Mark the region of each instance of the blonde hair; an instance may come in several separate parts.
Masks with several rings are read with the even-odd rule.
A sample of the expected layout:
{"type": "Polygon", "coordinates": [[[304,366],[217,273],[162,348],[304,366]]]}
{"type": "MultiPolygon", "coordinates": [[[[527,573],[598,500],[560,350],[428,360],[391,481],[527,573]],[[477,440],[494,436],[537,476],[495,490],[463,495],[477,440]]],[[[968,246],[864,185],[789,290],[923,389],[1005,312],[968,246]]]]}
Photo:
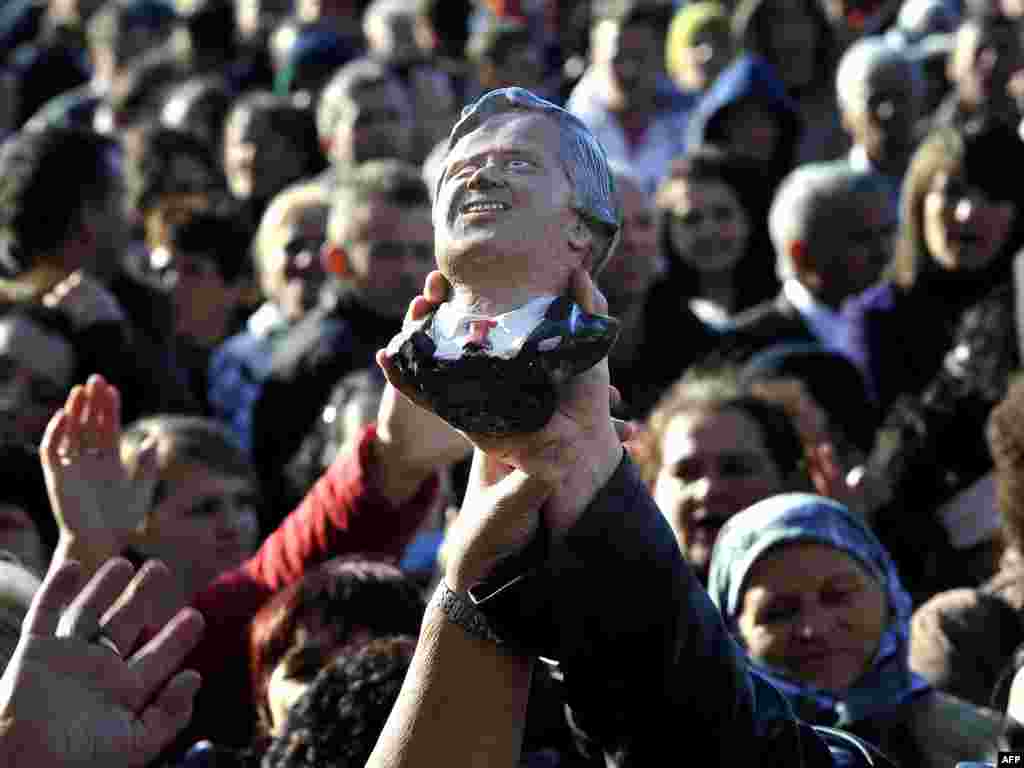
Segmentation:
{"type": "Polygon", "coordinates": [[[266,271],[266,266],[275,246],[274,239],[281,228],[291,224],[297,219],[299,211],[315,207],[324,208],[325,222],[330,206],[330,195],[325,185],[318,182],[303,182],[287,188],[274,197],[262,217],[255,237],[253,241],[252,254],[254,264],[261,281],[266,271]]]}

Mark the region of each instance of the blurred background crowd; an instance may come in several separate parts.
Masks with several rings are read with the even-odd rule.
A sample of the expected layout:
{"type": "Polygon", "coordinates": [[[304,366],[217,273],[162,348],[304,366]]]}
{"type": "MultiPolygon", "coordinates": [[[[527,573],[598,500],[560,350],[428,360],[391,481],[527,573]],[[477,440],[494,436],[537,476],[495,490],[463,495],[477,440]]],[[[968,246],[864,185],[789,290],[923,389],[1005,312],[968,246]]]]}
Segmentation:
{"type": "MultiPolygon", "coordinates": [[[[393,337],[434,263],[430,201],[444,170],[448,134],[462,106],[495,87],[523,86],[577,114],[607,150],[623,211],[622,241],[597,280],[623,330],[608,359],[622,417],[640,427],[629,448],[683,552],[754,662],[787,672],[781,685],[803,718],[850,728],[910,765],[947,765],[949,738],[981,755],[1024,655],[1024,383],[1015,383],[1021,362],[1024,225],[1024,3],[1014,0],[4,0],[0,10],[0,542],[13,566],[0,572],[0,615],[14,628],[61,538],[76,524],[52,508],[38,452],[45,428],[72,388],[98,373],[117,390],[120,462],[130,474],[150,460],[158,476],[139,518],[106,553],[163,559],[180,593],[226,627],[204,651],[208,662],[237,659],[205,682],[192,728],[164,761],[248,759],[289,767],[328,743],[301,750],[334,704],[304,694],[312,681],[338,697],[372,676],[393,696],[403,670],[469,468],[451,449],[419,461],[440,479],[367,501],[384,381],[373,355],[393,337]],[[872,533],[867,544],[846,524],[772,517],[758,532],[788,527],[792,563],[747,540],[713,548],[725,521],[757,502],[793,491],[835,498],[872,533]],[[848,675],[806,648],[846,635],[870,648],[867,674],[848,675]],[[360,504],[416,513],[352,526],[343,518],[360,504]],[[294,701],[296,737],[277,741],[294,701]]],[[[535,681],[528,755],[537,765],[588,764],[559,713],[556,678],[535,681]]],[[[335,718],[339,740],[364,727],[335,718]]],[[[72,398],[110,398],[93,385],[72,398]]]]}

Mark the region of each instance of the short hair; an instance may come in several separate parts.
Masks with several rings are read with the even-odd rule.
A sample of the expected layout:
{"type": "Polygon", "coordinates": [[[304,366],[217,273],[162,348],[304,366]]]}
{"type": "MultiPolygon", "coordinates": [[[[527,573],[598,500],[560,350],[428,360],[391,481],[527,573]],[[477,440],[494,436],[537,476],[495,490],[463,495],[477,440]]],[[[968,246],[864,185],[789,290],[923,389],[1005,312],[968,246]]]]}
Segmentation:
{"type": "Polygon", "coordinates": [[[815,233],[817,225],[833,216],[844,204],[868,194],[874,194],[881,197],[887,195],[887,188],[878,174],[855,170],[843,161],[803,164],[784,178],[776,193],[769,212],[769,232],[776,255],[776,273],[781,282],[795,275],[795,269],[787,245],[794,240],[806,238],[815,233]]]}
{"type": "Polygon", "coordinates": [[[338,656],[321,670],[310,685],[291,706],[281,735],[272,742],[261,765],[265,768],[317,768],[328,765],[334,768],[360,768],[366,764],[397,700],[415,651],[416,639],[413,634],[371,640],[359,648],[338,656]]]}
{"type": "Polygon", "coordinates": [[[228,122],[234,119],[240,114],[248,112],[252,121],[256,123],[266,125],[270,131],[287,139],[289,143],[304,154],[304,166],[296,170],[297,174],[295,180],[317,174],[326,167],[326,159],[321,150],[318,138],[313,114],[310,109],[300,105],[288,97],[265,91],[253,91],[241,97],[233,103],[227,118],[228,122]]]}
{"type": "MultiPolygon", "coordinates": [[[[592,257],[591,273],[598,274],[610,256],[621,229],[621,208],[604,148],[583,122],[568,111],[522,88],[510,87],[490,91],[464,108],[448,139],[446,156],[459,141],[494,116],[510,112],[530,112],[547,115],[557,123],[561,140],[559,158],[573,190],[573,207],[590,229],[595,242],[592,257]]],[[[438,190],[445,179],[446,172],[442,172],[437,180],[438,190]]]]}
{"type": "Polygon", "coordinates": [[[69,127],[46,126],[36,130],[24,130],[13,135],[0,146],[0,272],[7,277],[15,277],[35,267],[40,257],[58,248],[79,222],[84,208],[103,202],[110,193],[117,174],[118,154],[114,143],[95,132],[69,127]]]}
{"type": "Polygon", "coordinates": [[[396,634],[417,635],[425,606],[417,585],[394,564],[365,556],[346,556],[333,559],[307,572],[302,579],[282,589],[260,608],[250,625],[248,643],[253,698],[257,716],[257,726],[263,736],[269,734],[271,722],[267,691],[272,671],[287,658],[292,676],[311,678],[332,654],[350,645],[360,632],[368,631],[374,637],[396,634]]]}
{"type": "Polygon", "coordinates": [[[672,421],[680,414],[694,412],[717,413],[731,410],[740,412],[758,425],[767,451],[775,464],[781,478],[785,480],[801,469],[804,456],[803,445],[798,431],[791,418],[782,407],[759,397],[741,393],[735,372],[730,369],[705,368],[699,366],[692,368],[664,393],[648,418],[646,428],[641,434],[637,451],[642,478],[652,487],[662,467],[661,443],[672,421]]]}
{"type": "Polygon", "coordinates": [[[251,249],[253,265],[259,277],[266,273],[266,265],[270,257],[271,240],[277,230],[292,223],[298,210],[313,207],[322,207],[326,213],[330,208],[330,197],[326,185],[319,182],[300,182],[284,190],[274,197],[264,212],[253,240],[251,249]]]}
{"type": "Polygon", "coordinates": [[[339,120],[360,92],[392,84],[396,85],[405,99],[404,109],[409,116],[412,112],[412,107],[404,88],[393,72],[378,60],[368,57],[362,57],[349,62],[337,71],[321,92],[316,109],[316,128],[322,146],[329,145],[339,120]]]}
{"type": "Polygon", "coordinates": [[[535,44],[533,34],[528,24],[521,20],[492,16],[486,16],[471,32],[466,44],[465,54],[468,61],[475,64],[486,61],[502,63],[511,51],[535,44]]]}
{"type": "Polygon", "coordinates": [[[225,213],[195,212],[179,223],[171,225],[167,242],[173,251],[200,256],[215,265],[218,275],[230,285],[248,273],[249,253],[251,239],[249,233],[235,217],[225,213]]]}
{"type": "Polygon", "coordinates": [[[187,132],[208,143],[213,151],[219,154],[222,143],[223,126],[231,107],[231,96],[229,84],[221,75],[191,78],[172,88],[167,95],[161,114],[161,122],[167,127],[187,132]]]}
{"type": "Polygon", "coordinates": [[[857,114],[867,109],[865,84],[871,76],[880,71],[892,68],[902,68],[915,98],[923,96],[924,82],[919,63],[909,55],[907,48],[894,45],[886,38],[875,36],[858,38],[843,54],[836,71],[836,96],[842,111],[857,114]]]}
{"type": "Polygon", "coordinates": [[[247,479],[256,489],[258,482],[252,463],[234,434],[223,424],[214,420],[197,416],[158,414],[139,419],[127,426],[122,434],[119,447],[122,460],[132,473],[137,471],[139,453],[144,443],[153,436],[158,442],[157,454],[161,477],[158,482],[151,508],[147,512],[147,522],[150,513],[169,493],[168,470],[183,463],[199,464],[218,474],[247,479]]]}
{"type": "Polygon", "coordinates": [[[158,125],[147,126],[142,134],[137,152],[131,152],[126,155],[125,176],[126,191],[129,207],[144,214],[158,206],[162,198],[169,195],[226,193],[226,183],[219,163],[210,146],[191,133],[158,125]],[[174,171],[177,159],[183,155],[192,159],[208,173],[207,184],[199,189],[193,188],[183,189],[176,186],[177,175],[174,171]]]}
{"type": "Polygon", "coordinates": [[[351,212],[372,200],[378,200],[403,208],[430,207],[431,199],[418,167],[405,161],[390,159],[368,161],[339,174],[331,191],[331,207],[328,222],[329,238],[336,240],[351,217],[351,212]]]}

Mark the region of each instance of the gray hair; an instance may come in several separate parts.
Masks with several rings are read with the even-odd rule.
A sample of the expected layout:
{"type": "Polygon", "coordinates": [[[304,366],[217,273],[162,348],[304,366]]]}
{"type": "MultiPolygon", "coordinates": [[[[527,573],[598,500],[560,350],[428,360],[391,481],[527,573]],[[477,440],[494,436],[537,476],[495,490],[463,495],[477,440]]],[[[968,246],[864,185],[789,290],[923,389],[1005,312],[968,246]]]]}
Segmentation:
{"type": "Polygon", "coordinates": [[[917,60],[910,56],[906,48],[892,44],[889,40],[878,36],[870,36],[859,39],[850,46],[841,58],[836,71],[836,93],[840,109],[845,112],[860,113],[866,109],[866,83],[877,72],[892,68],[899,68],[905,71],[905,76],[910,83],[916,99],[923,93],[924,84],[923,75],[917,60]]]}
{"type": "MultiPolygon", "coordinates": [[[[480,127],[488,119],[499,114],[516,111],[526,111],[546,114],[557,123],[561,139],[560,161],[573,189],[573,208],[582,218],[594,238],[591,271],[596,276],[607,261],[617,241],[621,226],[621,210],[608,160],[604,148],[583,122],[573,114],[523,88],[509,87],[488,92],[473,103],[463,108],[460,118],[451,131],[445,153],[445,158],[460,139],[480,127]]],[[[446,176],[443,171],[438,177],[434,198],[446,176]]]]}
{"type": "Polygon", "coordinates": [[[822,223],[834,221],[837,213],[847,213],[842,209],[853,201],[872,194],[882,196],[887,194],[885,183],[877,173],[855,170],[843,161],[806,164],[797,168],[784,178],[775,195],[768,216],[769,233],[776,255],[776,273],[781,282],[795,276],[796,271],[788,247],[793,240],[809,240],[822,223]]]}

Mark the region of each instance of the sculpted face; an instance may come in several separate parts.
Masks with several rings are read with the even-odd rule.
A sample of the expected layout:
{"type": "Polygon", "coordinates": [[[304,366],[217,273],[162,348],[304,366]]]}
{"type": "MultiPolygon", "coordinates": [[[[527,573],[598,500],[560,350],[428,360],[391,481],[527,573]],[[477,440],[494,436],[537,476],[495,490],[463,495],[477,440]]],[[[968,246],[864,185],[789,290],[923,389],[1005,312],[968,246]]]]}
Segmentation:
{"type": "Polygon", "coordinates": [[[509,300],[485,309],[504,311],[520,305],[533,296],[561,293],[573,268],[584,263],[590,248],[590,234],[572,206],[574,196],[570,181],[561,163],[559,127],[551,117],[534,112],[514,111],[496,114],[457,142],[448,156],[433,213],[436,252],[439,267],[458,290],[465,287],[474,292],[488,286],[501,288],[509,300]]]}

